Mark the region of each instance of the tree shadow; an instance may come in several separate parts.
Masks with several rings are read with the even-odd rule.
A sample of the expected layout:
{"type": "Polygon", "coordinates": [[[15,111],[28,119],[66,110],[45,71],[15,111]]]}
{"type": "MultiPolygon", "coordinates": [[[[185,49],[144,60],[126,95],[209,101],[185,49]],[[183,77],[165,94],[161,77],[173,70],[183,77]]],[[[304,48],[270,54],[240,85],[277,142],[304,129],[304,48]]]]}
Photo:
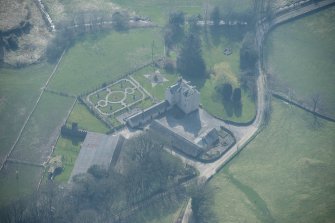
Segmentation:
{"type": "Polygon", "coordinates": [[[210,31],[212,42],[214,46],[216,46],[220,45],[221,41],[221,37],[223,36],[224,32],[223,28],[218,26],[211,26],[209,29],[210,31]]]}
{"type": "Polygon", "coordinates": [[[202,76],[198,76],[194,77],[196,76],[182,75],[182,76],[185,80],[190,81],[193,86],[194,84],[199,91],[201,90],[204,85],[206,81],[207,77],[207,74],[202,76]]]}
{"type": "Polygon", "coordinates": [[[223,100],[224,109],[228,117],[232,117],[234,113],[234,105],[232,101],[230,100],[223,100]]]}
{"type": "Polygon", "coordinates": [[[239,103],[234,103],[234,113],[236,117],[241,117],[242,113],[242,107],[243,107],[241,102],[237,102],[239,103]]]}
{"type": "Polygon", "coordinates": [[[70,140],[73,146],[78,146],[83,140],[78,137],[71,137],[66,135],[62,135],[63,138],[70,140]]]}

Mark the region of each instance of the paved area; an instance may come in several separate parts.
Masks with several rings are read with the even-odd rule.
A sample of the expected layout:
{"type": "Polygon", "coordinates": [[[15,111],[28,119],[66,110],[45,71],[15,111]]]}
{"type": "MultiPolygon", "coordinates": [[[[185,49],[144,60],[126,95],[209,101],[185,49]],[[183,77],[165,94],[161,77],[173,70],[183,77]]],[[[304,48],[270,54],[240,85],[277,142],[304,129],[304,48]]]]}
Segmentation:
{"type": "Polygon", "coordinates": [[[165,116],[158,120],[161,123],[171,129],[178,134],[191,141],[195,142],[210,130],[214,128],[220,129],[221,126],[223,126],[232,132],[238,141],[243,136],[247,130],[245,127],[233,126],[228,124],[223,121],[216,118],[212,116],[203,109],[200,108],[199,110],[192,113],[188,115],[184,115],[179,117],[176,115],[174,110],[167,112],[165,116]]]}
{"type": "Polygon", "coordinates": [[[98,133],[88,132],[86,137],[81,147],[80,153],[77,158],[69,180],[70,183],[72,181],[72,177],[78,174],[82,173],[86,173],[89,168],[93,165],[101,165],[105,167],[105,168],[109,168],[110,165],[119,140],[120,140],[120,135],[107,135],[98,133]]]}

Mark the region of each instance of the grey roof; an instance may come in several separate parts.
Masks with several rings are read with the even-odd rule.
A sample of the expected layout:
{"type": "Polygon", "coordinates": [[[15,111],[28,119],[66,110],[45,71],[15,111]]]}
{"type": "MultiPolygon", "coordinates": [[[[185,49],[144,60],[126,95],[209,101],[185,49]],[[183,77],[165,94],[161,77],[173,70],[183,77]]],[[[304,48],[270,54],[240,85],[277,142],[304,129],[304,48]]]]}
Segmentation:
{"type": "Polygon", "coordinates": [[[193,93],[197,91],[195,87],[190,85],[189,82],[188,82],[183,79],[179,79],[176,84],[173,85],[169,87],[170,92],[173,94],[177,92],[180,92],[184,94],[184,96],[192,95],[193,93]]]}
{"type": "Polygon", "coordinates": [[[203,141],[208,145],[213,145],[218,139],[219,141],[219,135],[216,129],[214,128],[208,132],[203,138],[203,141]]]}
{"type": "Polygon", "coordinates": [[[69,180],[70,183],[73,176],[82,173],[86,173],[89,168],[93,165],[100,165],[106,167],[104,168],[109,168],[112,160],[113,156],[115,150],[118,145],[118,142],[122,136],[118,135],[114,136],[102,134],[98,133],[88,132],[86,137],[83,143],[82,143],[80,152],[77,158],[69,180]]]}
{"type": "Polygon", "coordinates": [[[164,110],[169,106],[169,102],[165,100],[164,100],[146,109],[142,112],[136,114],[126,119],[126,121],[138,122],[146,117],[151,117],[149,116],[154,115],[158,113],[159,111],[164,110]]]}

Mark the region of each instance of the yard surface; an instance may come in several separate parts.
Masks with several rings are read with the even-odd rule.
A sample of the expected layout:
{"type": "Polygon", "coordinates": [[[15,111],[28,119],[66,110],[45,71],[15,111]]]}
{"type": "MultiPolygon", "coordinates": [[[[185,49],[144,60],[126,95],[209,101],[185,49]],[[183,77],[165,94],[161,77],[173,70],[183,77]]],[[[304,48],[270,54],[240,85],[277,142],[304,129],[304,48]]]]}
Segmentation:
{"type": "Polygon", "coordinates": [[[75,162],[80,150],[80,144],[81,142],[74,140],[69,139],[61,136],[58,140],[56,146],[53,156],[62,156],[62,160],[63,168],[64,168],[61,174],[55,177],[55,181],[60,183],[64,183],[68,182],[70,176],[75,162]]]}
{"type": "Polygon", "coordinates": [[[318,106],[320,110],[335,117],[335,87],[334,89],[335,77],[334,73],[335,67],[334,59],[335,51],[335,30],[334,26],[335,20],[335,7],[330,8],[317,13],[283,25],[277,28],[270,35],[266,44],[267,66],[267,70],[275,78],[275,89],[291,94],[295,98],[300,99],[307,103],[311,104],[313,98],[319,95],[320,99],[318,106]]]}
{"type": "Polygon", "coordinates": [[[335,186],[334,176],[335,172],[335,165],[333,161],[335,157],[335,123],[319,120],[319,125],[315,126],[313,116],[299,109],[283,103],[274,99],[272,118],[268,126],[239,155],[209,182],[215,189],[215,198],[212,207],[221,222],[331,222],[335,217],[333,209],[335,200],[334,190],[335,186]]]}

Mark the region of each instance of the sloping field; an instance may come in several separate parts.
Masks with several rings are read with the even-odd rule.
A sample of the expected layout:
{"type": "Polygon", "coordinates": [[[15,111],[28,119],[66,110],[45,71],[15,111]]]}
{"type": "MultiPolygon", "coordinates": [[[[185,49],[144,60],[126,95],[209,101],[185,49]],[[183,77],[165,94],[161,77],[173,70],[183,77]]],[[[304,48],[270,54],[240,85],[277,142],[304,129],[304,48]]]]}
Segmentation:
{"type": "Polygon", "coordinates": [[[46,81],[52,70],[52,66],[45,64],[39,64],[20,69],[0,69],[0,155],[1,159],[8,153],[18,135],[20,130],[23,125],[25,120],[31,111],[35,103],[43,85],[46,81]]]}
{"type": "Polygon", "coordinates": [[[212,207],[221,222],[333,222],[335,218],[334,206],[335,202],[335,165],[334,161],[335,155],[335,124],[320,120],[318,127],[314,126],[314,117],[301,110],[274,99],[272,118],[268,126],[238,156],[217,175],[210,182],[215,190],[215,197],[212,207]]]}
{"type": "Polygon", "coordinates": [[[32,162],[41,163],[45,162],[50,154],[53,146],[55,146],[56,140],[58,136],[60,127],[65,121],[65,119],[74,100],[73,98],[68,98],[48,93],[44,93],[36,109],[28,122],[24,131],[19,141],[15,147],[10,157],[15,159],[32,162]]]}
{"type": "Polygon", "coordinates": [[[334,73],[335,67],[334,59],[335,51],[335,29],[334,25],[335,21],[335,6],[312,15],[283,25],[275,29],[270,35],[266,43],[267,70],[275,79],[272,88],[288,94],[294,98],[302,100],[312,106],[312,100],[318,96],[320,99],[318,105],[319,110],[334,117],[335,117],[335,87],[334,89],[335,77],[334,73]]]}
{"type": "Polygon", "coordinates": [[[122,75],[132,69],[143,64],[151,61],[152,46],[152,42],[155,41],[154,54],[155,57],[162,55],[163,51],[162,41],[158,29],[139,29],[137,30],[132,30],[126,33],[121,33],[115,32],[97,37],[88,37],[82,41],[78,41],[76,45],[70,49],[63,59],[54,78],[50,83],[50,88],[59,91],[71,94],[78,94],[100,88],[102,83],[109,81],[118,79],[122,75]]]}

